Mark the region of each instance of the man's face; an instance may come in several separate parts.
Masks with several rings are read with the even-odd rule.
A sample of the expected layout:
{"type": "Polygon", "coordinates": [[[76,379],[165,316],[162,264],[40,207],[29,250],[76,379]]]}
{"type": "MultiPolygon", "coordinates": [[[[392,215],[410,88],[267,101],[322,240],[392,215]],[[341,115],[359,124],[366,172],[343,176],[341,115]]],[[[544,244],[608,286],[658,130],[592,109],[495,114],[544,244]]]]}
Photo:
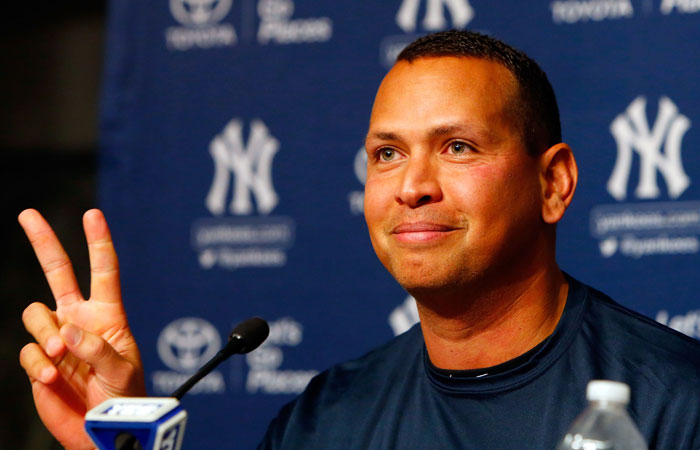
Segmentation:
{"type": "Polygon", "coordinates": [[[464,286],[473,281],[503,274],[522,264],[524,258],[530,258],[543,229],[541,214],[542,190],[537,158],[527,154],[520,127],[509,111],[512,96],[516,90],[516,81],[509,71],[497,63],[475,58],[439,57],[398,62],[381,83],[374,103],[366,145],[368,156],[368,172],[365,190],[365,215],[374,249],[382,262],[402,286],[410,292],[464,286]]]}

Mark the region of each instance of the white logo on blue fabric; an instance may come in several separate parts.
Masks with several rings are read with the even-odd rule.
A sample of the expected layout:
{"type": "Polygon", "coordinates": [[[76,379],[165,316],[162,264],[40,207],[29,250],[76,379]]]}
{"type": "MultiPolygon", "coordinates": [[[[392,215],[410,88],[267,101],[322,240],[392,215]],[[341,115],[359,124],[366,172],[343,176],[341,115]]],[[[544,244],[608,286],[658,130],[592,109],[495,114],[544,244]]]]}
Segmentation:
{"type": "Polygon", "coordinates": [[[214,356],[221,349],[221,341],[218,331],[208,322],[202,319],[194,318],[183,318],[169,324],[160,334],[157,346],[158,354],[165,365],[174,370],[187,373],[193,372],[214,356]]]}
{"type": "Polygon", "coordinates": [[[614,237],[610,237],[599,242],[599,247],[602,257],[608,258],[612,256],[617,252],[619,245],[618,240],[614,237]]]}
{"type": "Polygon", "coordinates": [[[402,0],[395,16],[396,25],[406,34],[387,36],[383,39],[380,45],[380,62],[384,67],[389,68],[394,64],[396,58],[403,48],[419,36],[415,34],[420,27],[422,31],[430,32],[444,30],[451,28],[463,29],[474,19],[475,12],[468,0],[402,0]],[[422,4],[424,7],[423,17],[420,21],[422,4]],[[448,20],[446,12],[448,12],[450,20],[448,20]]]}
{"type": "Polygon", "coordinates": [[[700,0],[662,0],[660,7],[661,14],[668,15],[674,12],[682,14],[694,14],[700,12],[700,0]]]}
{"type": "Polygon", "coordinates": [[[170,9],[175,19],[182,24],[186,26],[195,26],[199,27],[214,24],[222,20],[230,11],[232,4],[232,0],[170,0],[170,9]]]}
{"type": "Polygon", "coordinates": [[[671,316],[667,310],[659,310],[656,316],[656,320],[660,323],[665,325],[675,330],[694,338],[700,338],[700,310],[694,310],[686,312],[688,313],[671,316]]]}
{"type": "Polygon", "coordinates": [[[237,42],[237,36],[232,24],[219,24],[230,12],[232,5],[232,0],[170,0],[170,8],[172,15],[182,26],[167,28],[165,33],[166,45],[170,50],[179,51],[184,51],[196,48],[203,49],[232,46],[237,42]]]}
{"type": "Polygon", "coordinates": [[[627,185],[632,165],[633,151],[636,151],[640,158],[640,168],[639,183],[635,192],[636,197],[642,199],[652,199],[660,197],[657,181],[657,172],[663,175],[670,197],[674,199],[680,196],[690,184],[690,180],[684,170],[681,159],[681,145],[683,137],[691,125],[690,120],[679,112],[675,104],[667,96],[660,99],[657,117],[651,130],[646,115],[646,98],[640,95],[629,106],[624,114],[618,116],[611,124],[610,130],[617,143],[618,154],[616,163],[607,185],[608,192],[617,200],[625,199],[627,192],[627,185]]]}
{"type": "Polygon", "coordinates": [[[409,295],[406,298],[403,303],[396,307],[389,315],[388,322],[395,336],[397,336],[409,330],[414,325],[420,321],[415,298],[409,295]]]}
{"type": "MultiPolygon", "coordinates": [[[[426,11],[422,24],[424,29],[428,31],[434,31],[446,29],[448,27],[448,23],[445,17],[445,6],[449,10],[452,20],[452,27],[457,28],[463,28],[474,18],[474,11],[468,0],[426,0],[426,11]]],[[[422,0],[403,0],[396,16],[396,21],[403,31],[409,33],[416,31],[420,4],[422,0]]]]}
{"type": "MultiPolygon", "coordinates": [[[[550,7],[552,14],[552,19],[555,24],[573,24],[635,18],[635,11],[632,0],[559,0],[550,2],[550,7]]],[[[673,14],[695,14],[700,13],[700,0],[662,0],[658,5],[660,13],[665,16],[673,14]]],[[[637,17],[653,18],[652,10],[655,6],[651,0],[646,0],[641,3],[643,14],[638,14],[637,17]]]]}
{"type": "Polygon", "coordinates": [[[230,186],[234,188],[229,212],[238,215],[247,215],[253,212],[251,194],[255,196],[258,213],[268,215],[278,203],[278,198],[272,183],[272,161],[279,148],[279,142],[271,135],[263,122],[257,119],[251,122],[248,144],[244,146],[243,137],[243,124],[239,119],[233,119],[226,126],[223,132],[215,137],[211,143],[209,150],[215,164],[215,174],[211,188],[205,202],[207,207],[212,214],[220,217],[225,211],[225,205],[230,186]]]}
{"type": "MultiPolygon", "coordinates": [[[[220,334],[212,324],[201,318],[188,317],[179,319],[167,325],[160,333],[157,343],[157,351],[161,361],[172,371],[157,371],[152,374],[153,387],[155,392],[161,394],[169,394],[187,380],[189,376],[214,356],[221,349],[221,341],[220,334]]],[[[220,372],[214,371],[193,388],[192,393],[219,393],[225,390],[224,380],[220,372]]]]}
{"type": "Polygon", "coordinates": [[[581,22],[599,22],[604,20],[627,19],[634,17],[634,10],[631,0],[564,0],[550,2],[550,8],[552,12],[552,19],[555,24],[573,24],[581,22]]]}
{"type": "Polygon", "coordinates": [[[258,0],[257,9],[261,21],[258,29],[257,38],[259,44],[290,44],[324,42],[330,40],[333,34],[333,21],[327,17],[293,18],[295,6],[293,0],[258,0]]]}
{"type": "MultiPolygon", "coordinates": [[[[367,175],[367,154],[365,148],[361,147],[357,152],[354,159],[353,166],[354,172],[358,182],[364,186],[367,175]]],[[[354,215],[359,215],[364,213],[364,190],[355,190],[348,193],[348,200],[350,212],[354,215]]]]}
{"type": "Polygon", "coordinates": [[[359,182],[363,185],[366,183],[367,175],[367,168],[368,158],[367,153],[365,147],[361,147],[356,153],[353,166],[356,177],[359,182]]]}
{"type": "Polygon", "coordinates": [[[677,201],[685,192],[692,182],[682,166],[681,151],[683,137],[692,125],[690,119],[681,113],[671,99],[665,96],[660,98],[657,115],[651,127],[646,112],[647,103],[645,96],[637,96],[626,109],[611,122],[610,131],[617,146],[617,158],[606,186],[608,193],[619,202],[627,199],[634,157],[639,156],[639,173],[633,197],[640,200],[657,200],[653,202],[623,203],[596,206],[591,212],[591,234],[597,239],[601,256],[609,258],[617,254],[635,258],[663,254],[671,255],[694,254],[700,252],[700,201],[677,201]],[[659,175],[663,177],[667,197],[672,201],[658,201],[663,194],[658,183],[659,175]]]}
{"type": "Polygon", "coordinates": [[[287,260],[286,250],[291,247],[294,239],[295,221],[289,217],[269,215],[279,205],[279,198],[273,184],[272,168],[274,157],[280,149],[280,144],[261,119],[251,120],[247,139],[244,138],[244,121],[235,117],[228,122],[222,131],[213,138],[209,146],[209,151],[214,167],[212,182],[203,203],[213,217],[201,218],[193,223],[191,235],[192,246],[198,255],[200,266],[205,269],[219,267],[231,270],[246,267],[283,267],[287,260]]]}

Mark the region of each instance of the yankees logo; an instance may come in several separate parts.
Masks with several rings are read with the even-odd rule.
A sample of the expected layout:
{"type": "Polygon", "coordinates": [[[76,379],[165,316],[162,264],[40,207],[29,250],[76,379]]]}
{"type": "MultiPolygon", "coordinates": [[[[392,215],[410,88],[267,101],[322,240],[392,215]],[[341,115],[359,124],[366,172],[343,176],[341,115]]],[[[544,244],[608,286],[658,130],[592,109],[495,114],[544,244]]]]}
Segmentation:
{"type": "MultiPolygon", "coordinates": [[[[443,5],[447,6],[452,17],[453,27],[458,28],[462,28],[468,24],[472,19],[474,15],[473,9],[467,0],[427,0],[426,9],[426,13],[423,22],[423,27],[427,30],[434,31],[448,28],[444,13],[443,5]]],[[[403,0],[396,17],[397,24],[406,32],[412,32],[416,29],[418,14],[418,10],[421,0],[403,0]]]]}
{"type": "Polygon", "coordinates": [[[652,199],[660,196],[656,175],[657,170],[664,178],[670,198],[674,199],[680,196],[690,184],[690,180],[683,168],[681,157],[681,140],[691,124],[687,117],[679,113],[675,104],[667,97],[662,97],[659,102],[658,115],[651,130],[646,117],[646,99],[640,95],[630,104],[625,113],[617,116],[610,126],[610,130],[616,140],[618,149],[617,161],[607,184],[607,191],[618,201],[626,198],[628,181],[632,164],[633,150],[640,156],[640,172],[638,184],[635,193],[636,197],[642,199],[652,199]]]}
{"type": "Polygon", "coordinates": [[[265,215],[269,214],[279,202],[272,182],[271,171],[272,161],[279,148],[279,142],[271,136],[265,124],[257,118],[251,122],[249,139],[246,146],[243,141],[243,124],[239,119],[233,119],[228,123],[223,131],[212,140],[209,150],[215,164],[215,172],[213,182],[205,201],[206,206],[212,214],[219,216],[225,213],[227,193],[233,177],[233,196],[230,205],[230,212],[237,215],[247,215],[253,212],[251,193],[255,196],[258,213],[265,215]]]}

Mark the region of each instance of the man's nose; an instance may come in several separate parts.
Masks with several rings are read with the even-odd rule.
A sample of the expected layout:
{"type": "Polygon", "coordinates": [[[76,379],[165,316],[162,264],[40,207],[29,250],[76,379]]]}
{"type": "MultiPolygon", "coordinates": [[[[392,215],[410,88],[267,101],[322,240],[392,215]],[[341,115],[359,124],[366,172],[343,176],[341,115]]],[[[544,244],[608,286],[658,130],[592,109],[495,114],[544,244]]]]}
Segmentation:
{"type": "Polygon", "coordinates": [[[399,204],[414,208],[427,204],[437,202],[442,199],[442,193],[438,176],[438,168],[436,162],[428,155],[410,156],[404,165],[401,181],[396,192],[396,200],[399,204]]]}

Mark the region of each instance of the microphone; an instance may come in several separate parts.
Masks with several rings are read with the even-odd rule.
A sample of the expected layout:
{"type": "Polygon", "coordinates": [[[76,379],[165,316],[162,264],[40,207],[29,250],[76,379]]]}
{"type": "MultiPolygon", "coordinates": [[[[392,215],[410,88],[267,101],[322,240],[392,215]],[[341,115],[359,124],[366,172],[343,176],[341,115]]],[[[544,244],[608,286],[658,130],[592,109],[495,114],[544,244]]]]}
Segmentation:
{"type": "Polygon", "coordinates": [[[237,325],[229,336],[227,344],[211,359],[169,397],[111,398],[90,410],[86,415],[85,428],[93,442],[101,450],[180,450],[182,443],[188,413],[181,407],[179,401],[187,391],[228,357],[234,354],[245,354],[260,346],[269,335],[269,327],[265,320],[254,316],[237,325]]]}
{"type": "Polygon", "coordinates": [[[216,355],[175,391],[170,395],[178,400],[200,380],[227,358],[234,354],[243,354],[248,353],[258,347],[269,336],[269,327],[267,323],[264,319],[257,317],[253,317],[237,325],[231,333],[227,343],[216,355]]]}

